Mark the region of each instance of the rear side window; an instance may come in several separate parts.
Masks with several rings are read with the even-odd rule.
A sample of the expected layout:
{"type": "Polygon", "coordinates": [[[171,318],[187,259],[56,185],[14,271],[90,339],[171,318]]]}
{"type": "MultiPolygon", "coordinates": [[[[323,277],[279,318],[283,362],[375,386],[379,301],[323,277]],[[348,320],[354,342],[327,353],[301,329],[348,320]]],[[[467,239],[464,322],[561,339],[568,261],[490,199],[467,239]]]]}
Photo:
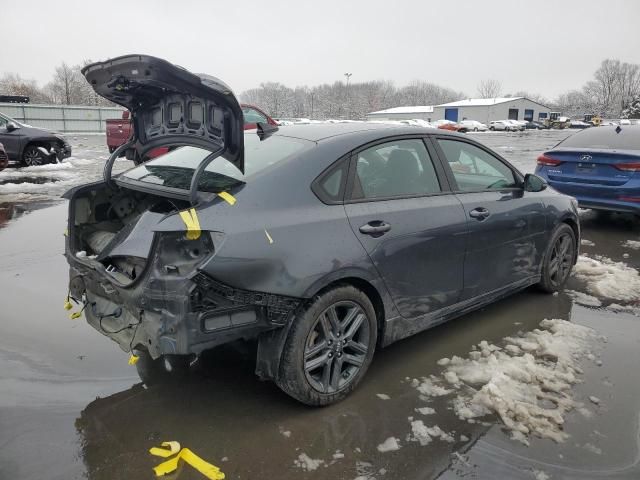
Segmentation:
{"type": "Polygon", "coordinates": [[[243,111],[244,123],[246,124],[259,123],[257,122],[267,123],[267,118],[256,110],[251,108],[246,107],[241,110],[243,111]]]}
{"type": "Polygon", "coordinates": [[[419,138],[408,140],[397,140],[377,145],[362,151],[356,155],[356,171],[352,199],[366,199],[410,196],[431,194],[440,192],[441,188],[432,161],[424,144],[419,138]]]}
{"type": "Polygon", "coordinates": [[[512,170],[500,160],[477,146],[464,142],[451,140],[439,139],[438,142],[452,171],[458,185],[458,189],[462,191],[478,191],[490,189],[500,189],[516,187],[516,180],[512,170]]]}
{"type": "Polygon", "coordinates": [[[601,126],[586,129],[569,137],[556,146],[559,147],[598,149],[640,150],[640,127],[632,126],[623,126],[619,127],[619,133],[615,132],[618,127],[612,126],[601,126]]]}

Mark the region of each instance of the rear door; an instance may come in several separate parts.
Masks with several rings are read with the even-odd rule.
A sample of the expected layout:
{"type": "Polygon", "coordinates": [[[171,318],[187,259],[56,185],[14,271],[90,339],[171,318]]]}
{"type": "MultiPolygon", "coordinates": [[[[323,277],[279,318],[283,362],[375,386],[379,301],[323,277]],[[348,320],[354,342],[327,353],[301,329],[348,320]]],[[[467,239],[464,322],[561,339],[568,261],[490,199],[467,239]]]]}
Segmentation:
{"type": "Polygon", "coordinates": [[[420,138],[390,139],[365,147],[354,153],[351,162],[349,184],[345,201],[345,209],[354,233],[361,242],[384,281],[401,315],[406,318],[414,318],[456,303],[461,295],[463,280],[465,217],[460,201],[450,191],[442,166],[435,159],[434,151],[420,138]]]}
{"type": "Polygon", "coordinates": [[[539,194],[523,192],[521,175],[504,161],[485,148],[460,138],[439,137],[435,141],[452,186],[463,206],[467,223],[466,250],[464,265],[464,281],[463,300],[492,292],[517,282],[524,282],[537,274],[538,267],[545,244],[545,224],[543,203],[539,194]]]}

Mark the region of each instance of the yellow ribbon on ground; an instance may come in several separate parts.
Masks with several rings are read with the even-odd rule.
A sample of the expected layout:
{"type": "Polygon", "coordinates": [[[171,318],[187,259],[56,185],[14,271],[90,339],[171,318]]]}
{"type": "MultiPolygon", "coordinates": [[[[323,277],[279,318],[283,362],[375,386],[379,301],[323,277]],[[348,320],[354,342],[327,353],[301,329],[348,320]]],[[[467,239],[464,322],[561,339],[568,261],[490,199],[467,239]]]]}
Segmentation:
{"type": "Polygon", "coordinates": [[[167,458],[179,452],[181,447],[179,442],[175,441],[170,441],[166,442],[162,442],[161,447],[153,447],[148,451],[153,455],[162,457],[167,458]],[[169,447],[167,448],[160,448],[162,447],[169,447]]]}
{"type": "Polygon", "coordinates": [[[227,192],[221,192],[217,194],[217,195],[223,199],[228,203],[233,206],[236,202],[236,198],[234,196],[227,192]]]}
{"type": "MultiPolygon", "coordinates": [[[[175,471],[178,467],[179,459],[183,460],[201,473],[210,480],[221,480],[225,479],[225,474],[217,467],[205,461],[197,455],[187,448],[184,448],[175,456],[153,468],[156,476],[162,476],[175,471]]],[[[167,444],[172,442],[163,442],[167,444]]]]}
{"type": "Polygon", "coordinates": [[[181,218],[187,227],[187,231],[186,238],[190,240],[195,240],[199,238],[201,234],[200,226],[196,210],[192,208],[186,211],[180,211],[179,213],[181,218]]]}

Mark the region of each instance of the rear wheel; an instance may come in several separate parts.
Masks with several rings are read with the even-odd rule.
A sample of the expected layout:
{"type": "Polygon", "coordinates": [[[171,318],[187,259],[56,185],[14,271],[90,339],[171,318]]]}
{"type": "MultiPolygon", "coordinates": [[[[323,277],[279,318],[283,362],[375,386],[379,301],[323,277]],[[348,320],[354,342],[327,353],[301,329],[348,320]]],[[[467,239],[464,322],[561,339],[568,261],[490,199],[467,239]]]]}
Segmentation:
{"type": "Polygon", "coordinates": [[[489,130],[494,131],[495,131],[495,127],[493,126],[492,125],[489,129],[489,130]]]}
{"type": "Polygon", "coordinates": [[[576,238],[573,229],[568,225],[563,223],[556,228],[551,237],[551,240],[547,249],[542,269],[542,277],[539,286],[542,290],[551,293],[561,290],[566,282],[573,266],[576,252],[576,238]]]}
{"type": "Polygon", "coordinates": [[[474,127],[473,131],[476,132],[478,132],[478,128],[476,127],[474,127]]]}
{"type": "Polygon", "coordinates": [[[314,406],[323,406],[342,400],[354,389],[364,376],[372,360],[377,340],[377,323],[374,309],[368,297],[361,291],[351,286],[337,287],[318,296],[306,310],[296,317],[287,338],[281,360],[281,367],[276,383],[286,393],[303,403],[314,406]]]}
{"type": "Polygon", "coordinates": [[[25,166],[35,166],[42,165],[49,162],[44,153],[36,146],[30,145],[24,149],[22,161],[25,166]]]}

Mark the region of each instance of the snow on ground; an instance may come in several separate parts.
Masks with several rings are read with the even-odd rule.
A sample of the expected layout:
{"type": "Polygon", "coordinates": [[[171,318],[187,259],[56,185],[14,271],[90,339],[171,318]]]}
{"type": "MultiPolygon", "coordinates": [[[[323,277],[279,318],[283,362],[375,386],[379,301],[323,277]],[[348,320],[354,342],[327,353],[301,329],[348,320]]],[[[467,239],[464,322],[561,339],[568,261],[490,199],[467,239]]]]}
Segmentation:
{"type": "Polygon", "coordinates": [[[306,471],[311,471],[315,470],[325,463],[324,460],[318,459],[313,459],[309,457],[306,453],[301,453],[295,461],[294,459],[294,465],[306,471]]]}
{"type": "MultiPolygon", "coordinates": [[[[475,422],[476,418],[496,413],[514,438],[528,445],[530,434],[563,442],[568,436],[562,429],[565,414],[569,411],[584,406],[572,399],[571,386],[579,382],[581,371],[579,360],[589,354],[596,337],[592,329],[562,320],[542,320],[539,329],[505,338],[503,346],[492,345],[485,341],[480,342],[469,354],[467,358],[454,357],[442,363],[447,365],[441,378],[433,377],[429,380],[429,391],[437,390],[438,384],[446,383],[455,390],[456,395],[452,400],[454,410],[460,419],[475,422]],[[447,374],[455,374],[456,382],[452,383],[453,376],[447,374]]],[[[421,420],[412,423],[413,439],[428,443],[421,420]]],[[[417,382],[413,386],[424,394],[423,383],[417,382]]]]}
{"type": "Polygon", "coordinates": [[[410,420],[411,430],[411,434],[408,435],[407,440],[417,442],[422,446],[428,445],[435,438],[439,438],[443,441],[449,442],[451,443],[455,441],[452,435],[445,432],[437,425],[430,427],[425,426],[422,420],[410,420]]]}
{"type": "Polygon", "coordinates": [[[435,384],[434,381],[438,379],[432,376],[431,378],[423,377],[420,382],[417,378],[412,380],[412,386],[418,389],[419,392],[424,395],[430,397],[434,397],[446,395],[452,392],[452,391],[435,384]]]}
{"type": "Polygon", "coordinates": [[[375,395],[382,400],[388,400],[392,397],[388,396],[390,395],[384,394],[379,393],[375,395]]]}
{"type": "Polygon", "coordinates": [[[586,294],[582,292],[571,290],[565,290],[565,293],[572,297],[575,302],[581,305],[585,306],[594,307],[598,307],[602,306],[602,302],[597,298],[593,296],[586,294]]]}
{"type": "Polygon", "coordinates": [[[587,239],[581,239],[581,245],[584,246],[588,246],[592,247],[596,245],[595,244],[594,242],[587,239]]]}
{"type": "Polygon", "coordinates": [[[623,242],[622,246],[626,248],[632,248],[630,249],[640,250],[640,241],[632,240],[625,240],[627,241],[623,242]]]}
{"type": "Polygon", "coordinates": [[[435,409],[434,409],[430,407],[419,407],[421,408],[416,408],[415,411],[423,415],[429,415],[434,414],[436,413],[435,409]]]}
{"type": "Polygon", "coordinates": [[[400,449],[399,439],[393,437],[389,437],[381,444],[377,446],[377,450],[382,453],[384,453],[392,451],[396,451],[400,449]]]}
{"type": "Polygon", "coordinates": [[[536,480],[549,480],[550,478],[548,474],[543,471],[539,470],[533,470],[533,473],[536,480]]]}
{"type": "Polygon", "coordinates": [[[637,270],[628,266],[622,262],[616,262],[603,256],[597,256],[592,258],[582,255],[578,259],[577,263],[574,267],[573,274],[575,278],[586,283],[586,287],[588,292],[594,295],[620,301],[626,301],[630,302],[640,300],[640,276],[637,270]]]}

